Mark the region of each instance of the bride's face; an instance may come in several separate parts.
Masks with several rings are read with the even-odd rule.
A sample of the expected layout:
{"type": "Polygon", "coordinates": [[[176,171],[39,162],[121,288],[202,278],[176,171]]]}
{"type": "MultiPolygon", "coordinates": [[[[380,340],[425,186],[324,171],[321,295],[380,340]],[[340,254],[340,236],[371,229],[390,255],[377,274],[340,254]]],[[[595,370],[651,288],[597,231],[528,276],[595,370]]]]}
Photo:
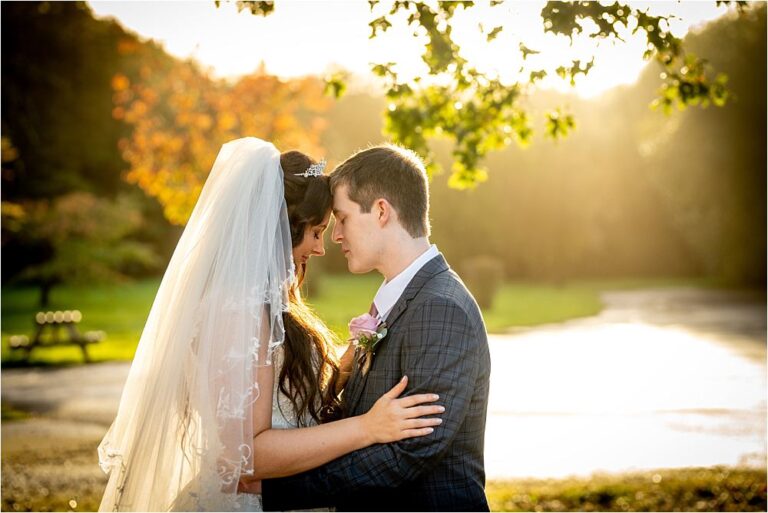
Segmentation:
{"type": "Polygon", "coordinates": [[[298,266],[307,262],[311,256],[323,256],[325,253],[323,235],[329,223],[331,212],[329,210],[320,224],[306,227],[302,242],[292,249],[294,263],[298,266]]]}

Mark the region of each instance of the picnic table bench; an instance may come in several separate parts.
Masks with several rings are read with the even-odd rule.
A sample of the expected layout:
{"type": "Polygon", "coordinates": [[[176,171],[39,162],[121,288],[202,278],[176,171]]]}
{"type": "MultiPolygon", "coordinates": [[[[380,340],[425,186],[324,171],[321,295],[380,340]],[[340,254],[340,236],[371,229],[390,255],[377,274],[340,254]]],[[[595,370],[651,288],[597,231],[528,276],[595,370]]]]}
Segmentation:
{"type": "Polygon", "coordinates": [[[69,345],[76,345],[80,347],[85,362],[91,362],[87,349],[88,345],[98,343],[106,337],[106,333],[102,331],[89,331],[81,334],[76,325],[82,320],[82,313],[77,310],[59,311],[38,312],[35,317],[36,329],[32,339],[24,335],[12,335],[9,340],[11,350],[25,351],[25,359],[28,359],[33,349],[69,345]],[[67,335],[62,337],[62,327],[67,335]]]}

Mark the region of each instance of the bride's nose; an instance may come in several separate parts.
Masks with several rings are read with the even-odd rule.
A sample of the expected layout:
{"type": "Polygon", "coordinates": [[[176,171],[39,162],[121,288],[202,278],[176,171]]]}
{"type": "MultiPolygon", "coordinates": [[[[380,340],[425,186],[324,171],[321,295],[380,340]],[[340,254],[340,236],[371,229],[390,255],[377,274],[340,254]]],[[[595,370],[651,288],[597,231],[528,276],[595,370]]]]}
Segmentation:
{"type": "Polygon", "coordinates": [[[317,256],[322,256],[325,254],[324,243],[324,238],[322,237],[320,238],[319,238],[313,249],[313,254],[317,256]]]}

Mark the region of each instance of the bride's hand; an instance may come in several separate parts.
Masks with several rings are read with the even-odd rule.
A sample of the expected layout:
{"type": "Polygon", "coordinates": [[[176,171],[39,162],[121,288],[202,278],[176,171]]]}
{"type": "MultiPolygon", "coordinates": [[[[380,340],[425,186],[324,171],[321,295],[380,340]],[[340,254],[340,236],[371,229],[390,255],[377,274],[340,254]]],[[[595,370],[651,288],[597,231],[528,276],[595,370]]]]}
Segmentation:
{"type": "Polygon", "coordinates": [[[361,416],[367,433],[372,439],[372,443],[385,443],[397,441],[413,437],[428,435],[434,431],[433,427],[443,423],[440,418],[422,418],[428,415],[436,415],[444,412],[444,407],[439,405],[424,405],[440,399],[436,394],[420,394],[401,398],[397,398],[404,392],[408,381],[406,376],[394,387],[377,400],[371,409],[365,414],[361,416]]]}
{"type": "Polygon", "coordinates": [[[353,339],[350,342],[345,352],[339,360],[339,376],[336,385],[335,391],[336,395],[340,394],[346,385],[352,373],[355,359],[355,350],[356,346],[353,339]]]}
{"type": "Polygon", "coordinates": [[[237,487],[237,493],[262,494],[261,486],[262,480],[250,480],[246,478],[241,478],[237,487]]]}
{"type": "Polygon", "coordinates": [[[353,338],[349,343],[349,344],[345,352],[342,356],[339,361],[339,371],[344,374],[350,374],[353,370],[355,350],[356,346],[353,338]]]}

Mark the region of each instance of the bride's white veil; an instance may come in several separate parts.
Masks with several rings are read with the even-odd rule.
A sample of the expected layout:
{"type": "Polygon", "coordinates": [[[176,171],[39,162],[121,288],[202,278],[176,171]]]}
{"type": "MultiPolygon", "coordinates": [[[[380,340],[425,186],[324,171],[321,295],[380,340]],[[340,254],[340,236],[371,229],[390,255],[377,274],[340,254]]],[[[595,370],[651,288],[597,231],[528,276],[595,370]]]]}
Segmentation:
{"type": "Polygon", "coordinates": [[[120,402],[117,417],[98,448],[101,468],[110,474],[100,511],[163,511],[171,509],[233,510],[239,476],[252,473],[252,405],[259,393],[256,383],[259,366],[271,363],[272,350],[284,340],[282,314],[287,308],[287,293],[294,276],[290,234],[279,151],[271,144],[255,138],[243,138],[223,145],[165,273],[142,334],[120,402]]]}

